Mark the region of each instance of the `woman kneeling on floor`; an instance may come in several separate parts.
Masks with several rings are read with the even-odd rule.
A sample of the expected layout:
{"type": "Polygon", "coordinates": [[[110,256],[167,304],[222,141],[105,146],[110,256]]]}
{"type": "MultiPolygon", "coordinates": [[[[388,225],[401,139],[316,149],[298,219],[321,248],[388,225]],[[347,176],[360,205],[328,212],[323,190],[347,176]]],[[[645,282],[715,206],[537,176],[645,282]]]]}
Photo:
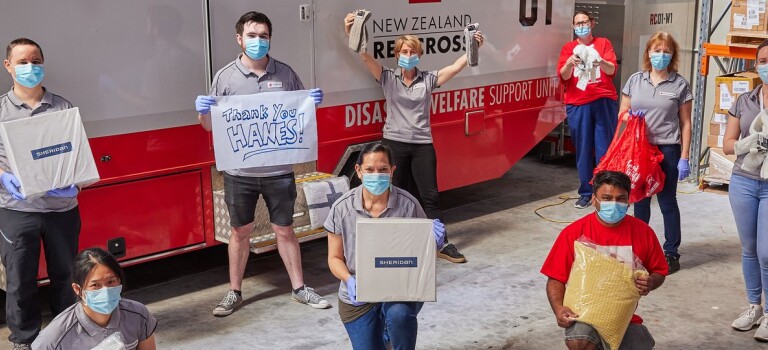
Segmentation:
{"type": "MultiPolygon", "coordinates": [[[[415,198],[406,191],[391,185],[392,175],[396,167],[391,163],[392,153],[388,147],[379,143],[373,143],[367,145],[361,152],[355,168],[356,173],[362,180],[362,185],[346,193],[333,204],[324,226],[328,233],[328,261],[331,272],[341,280],[339,291],[339,314],[349,336],[353,349],[384,350],[386,342],[391,342],[393,349],[415,349],[418,325],[417,314],[423,306],[423,302],[400,302],[362,303],[356,301],[355,256],[356,226],[358,218],[378,218],[391,217],[414,218],[426,218],[424,211],[415,198]]],[[[445,229],[443,224],[436,220],[433,229],[438,251],[443,244],[445,229]]]]}
{"type": "Polygon", "coordinates": [[[122,269],[116,259],[109,253],[99,248],[90,248],[78,253],[74,263],[72,288],[79,301],[58,315],[40,334],[32,345],[32,349],[92,349],[111,336],[122,342],[126,350],[156,350],[154,334],[157,322],[144,305],[138,302],[121,298],[124,277],[122,269]],[[112,335],[119,332],[119,336],[112,335]]]}

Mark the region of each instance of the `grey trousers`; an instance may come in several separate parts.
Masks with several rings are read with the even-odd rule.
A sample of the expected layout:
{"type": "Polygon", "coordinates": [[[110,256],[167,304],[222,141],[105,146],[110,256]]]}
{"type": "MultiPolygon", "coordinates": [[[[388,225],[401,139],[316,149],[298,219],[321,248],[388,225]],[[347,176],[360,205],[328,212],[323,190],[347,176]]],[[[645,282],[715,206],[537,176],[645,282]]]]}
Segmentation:
{"type": "Polygon", "coordinates": [[[37,279],[42,241],[47,265],[47,270],[51,285],[50,307],[54,317],[77,300],[71,288],[73,263],[78,247],[78,238],[81,227],[79,209],[76,207],[66,212],[22,212],[0,208],[0,256],[5,267],[7,280],[6,301],[6,321],[11,332],[9,339],[13,343],[31,344],[41,330],[41,313],[38,292],[37,279]]]}

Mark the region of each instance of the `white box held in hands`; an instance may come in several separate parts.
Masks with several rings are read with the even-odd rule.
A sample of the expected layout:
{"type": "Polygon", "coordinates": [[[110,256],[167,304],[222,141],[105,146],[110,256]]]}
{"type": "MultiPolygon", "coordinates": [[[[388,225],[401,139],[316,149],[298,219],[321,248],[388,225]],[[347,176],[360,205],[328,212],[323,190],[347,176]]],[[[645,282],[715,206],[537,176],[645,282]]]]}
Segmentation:
{"type": "Polygon", "coordinates": [[[356,264],[357,300],[363,302],[416,301],[436,301],[436,246],[432,231],[432,220],[412,218],[360,218],[356,224],[356,264]]]}
{"type": "Polygon", "coordinates": [[[81,119],[78,107],[54,112],[21,119],[0,123],[0,131],[8,159],[10,170],[19,180],[21,187],[21,193],[27,197],[41,196],[51,189],[66,187],[73,184],[84,186],[97,182],[99,176],[88,140],[81,119]]]}

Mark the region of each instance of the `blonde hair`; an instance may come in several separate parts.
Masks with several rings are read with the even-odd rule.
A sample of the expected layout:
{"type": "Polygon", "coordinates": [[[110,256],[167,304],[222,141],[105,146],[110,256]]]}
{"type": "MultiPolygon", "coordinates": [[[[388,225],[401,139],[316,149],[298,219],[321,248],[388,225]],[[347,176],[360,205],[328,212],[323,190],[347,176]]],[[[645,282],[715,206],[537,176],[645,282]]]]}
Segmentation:
{"type": "Polygon", "coordinates": [[[403,45],[407,45],[414,49],[420,57],[423,53],[421,41],[414,35],[405,34],[400,36],[396,39],[395,44],[394,51],[395,55],[399,54],[400,50],[401,50],[403,45]]]}
{"type": "Polygon", "coordinates": [[[679,47],[672,35],[666,32],[657,32],[647,42],[643,59],[643,70],[650,71],[652,68],[649,55],[650,50],[655,46],[659,44],[664,44],[667,48],[671,50],[672,57],[668,69],[677,73],[679,52],[679,47]]]}

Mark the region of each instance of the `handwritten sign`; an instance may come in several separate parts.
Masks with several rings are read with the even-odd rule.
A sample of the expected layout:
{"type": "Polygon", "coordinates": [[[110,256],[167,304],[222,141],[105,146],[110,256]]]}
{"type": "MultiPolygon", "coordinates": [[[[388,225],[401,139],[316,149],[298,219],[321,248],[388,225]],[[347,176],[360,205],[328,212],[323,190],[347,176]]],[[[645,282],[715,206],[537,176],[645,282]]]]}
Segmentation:
{"type": "Polygon", "coordinates": [[[317,160],[317,129],[314,103],[307,90],[284,92],[268,92],[251,95],[221,96],[215,98],[217,102],[211,109],[211,115],[216,163],[218,171],[237,169],[300,163],[317,160]]]}

